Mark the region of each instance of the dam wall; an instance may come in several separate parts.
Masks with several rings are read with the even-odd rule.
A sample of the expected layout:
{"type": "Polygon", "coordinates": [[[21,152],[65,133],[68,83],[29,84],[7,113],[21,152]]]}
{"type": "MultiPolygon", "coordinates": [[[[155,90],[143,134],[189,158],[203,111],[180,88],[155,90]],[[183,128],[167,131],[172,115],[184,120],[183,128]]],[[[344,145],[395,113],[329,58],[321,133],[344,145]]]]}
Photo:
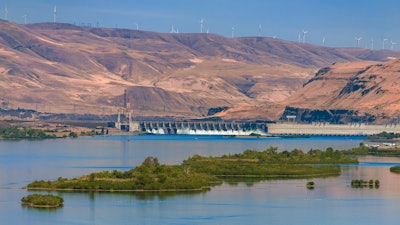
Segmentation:
{"type": "Polygon", "coordinates": [[[140,121],[138,125],[138,129],[140,132],[156,134],[181,134],[204,135],[249,135],[253,134],[266,135],[268,130],[267,123],[247,122],[239,122],[217,121],[186,122],[172,121],[163,122],[157,121],[140,121]]]}
{"type": "Polygon", "coordinates": [[[304,124],[293,122],[269,123],[257,122],[205,121],[194,121],[190,122],[172,121],[136,121],[129,125],[129,131],[134,131],[153,134],[177,134],[200,135],[255,135],[288,136],[292,135],[339,136],[367,136],[385,132],[400,133],[400,124],[392,124],[376,125],[364,123],[338,124],[332,124],[321,122],[317,122],[308,124],[304,124]]]}
{"type": "Polygon", "coordinates": [[[321,123],[316,123],[308,124],[286,123],[282,123],[268,124],[268,134],[271,135],[321,135],[344,136],[360,136],[365,135],[365,136],[377,134],[383,132],[389,132],[400,133],[400,125],[396,124],[378,125],[367,124],[363,123],[343,124],[337,124],[321,123]]]}

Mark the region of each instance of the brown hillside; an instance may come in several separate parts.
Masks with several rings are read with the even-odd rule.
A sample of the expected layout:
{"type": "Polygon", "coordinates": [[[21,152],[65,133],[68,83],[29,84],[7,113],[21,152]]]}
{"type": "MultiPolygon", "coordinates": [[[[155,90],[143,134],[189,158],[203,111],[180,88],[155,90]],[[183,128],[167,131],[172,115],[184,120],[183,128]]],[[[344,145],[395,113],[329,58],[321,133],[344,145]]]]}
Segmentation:
{"type": "Polygon", "coordinates": [[[400,116],[400,97],[399,93],[400,75],[400,59],[394,59],[387,62],[377,62],[369,61],[345,63],[339,63],[322,69],[299,91],[286,100],[285,104],[293,107],[313,109],[346,109],[374,115],[380,120],[390,120],[391,118],[400,116]]]}
{"type": "Polygon", "coordinates": [[[68,24],[55,24],[51,23],[22,25],[0,20],[0,108],[23,108],[36,109],[40,111],[88,113],[116,113],[116,109],[122,105],[124,89],[127,90],[137,115],[146,116],[173,116],[196,117],[207,115],[209,108],[231,107],[220,115],[226,118],[248,118],[273,119],[271,115],[277,115],[282,107],[271,107],[290,96],[312,77],[318,68],[337,62],[365,60],[385,61],[388,57],[400,57],[400,53],[391,51],[372,51],[364,49],[343,49],[329,48],[268,38],[254,37],[233,39],[211,34],[167,34],[133,30],[80,27],[68,24]],[[263,107],[274,112],[264,113],[263,107]]]}

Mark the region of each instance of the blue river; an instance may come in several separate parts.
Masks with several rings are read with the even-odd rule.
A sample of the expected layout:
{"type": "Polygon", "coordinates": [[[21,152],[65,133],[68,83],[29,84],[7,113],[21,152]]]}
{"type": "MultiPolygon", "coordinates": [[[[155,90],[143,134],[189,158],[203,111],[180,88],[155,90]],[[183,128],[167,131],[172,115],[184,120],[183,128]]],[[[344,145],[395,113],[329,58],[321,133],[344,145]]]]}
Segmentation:
{"type": "Polygon", "coordinates": [[[0,141],[0,224],[64,224],[69,225],[76,224],[146,224],[150,225],[163,224],[330,224],[398,224],[400,220],[400,176],[389,171],[390,166],[400,165],[400,158],[390,157],[361,157],[359,165],[342,166],[342,176],[336,177],[313,179],[316,189],[310,190],[305,187],[307,179],[287,180],[267,180],[259,182],[226,182],[203,193],[96,193],[52,192],[51,194],[62,196],[65,202],[64,207],[54,210],[40,210],[22,206],[19,199],[33,192],[22,188],[34,180],[48,180],[60,177],[73,178],[92,172],[104,170],[126,170],[137,166],[148,156],[157,157],[162,164],[178,164],[194,154],[213,156],[242,152],[247,149],[263,150],[271,146],[276,146],[281,151],[297,148],[306,151],[313,149],[325,149],[330,146],[336,149],[347,149],[357,146],[364,141],[364,137],[321,137],[299,138],[233,138],[218,136],[164,135],[145,135],[143,136],[115,136],[33,141],[0,141]],[[349,186],[352,179],[380,179],[380,187],[356,189],[349,186]]]}

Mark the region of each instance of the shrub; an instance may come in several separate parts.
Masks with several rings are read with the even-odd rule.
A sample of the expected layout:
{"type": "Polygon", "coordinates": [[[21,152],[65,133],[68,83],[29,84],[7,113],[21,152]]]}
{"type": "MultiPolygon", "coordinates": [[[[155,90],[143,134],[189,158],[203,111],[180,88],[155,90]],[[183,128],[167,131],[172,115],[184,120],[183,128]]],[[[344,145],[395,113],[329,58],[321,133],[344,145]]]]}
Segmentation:
{"type": "Polygon", "coordinates": [[[69,137],[73,138],[77,138],[78,136],[79,135],[75,132],[70,132],[69,135],[69,137]]]}
{"type": "Polygon", "coordinates": [[[316,184],[312,181],[309,181],[309,183],[308,181],[306,185],[307,189],[314,189],[314,184],[316,184]]]}

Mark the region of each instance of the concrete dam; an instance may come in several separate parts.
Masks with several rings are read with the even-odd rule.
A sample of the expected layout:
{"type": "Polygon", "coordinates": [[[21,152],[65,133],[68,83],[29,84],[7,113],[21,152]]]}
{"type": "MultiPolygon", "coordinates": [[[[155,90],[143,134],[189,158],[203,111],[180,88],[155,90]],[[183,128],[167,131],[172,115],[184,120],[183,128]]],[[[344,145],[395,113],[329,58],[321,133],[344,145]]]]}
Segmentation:
{"type": "Polygon", "coordinates": [[[250,135],[252,134],[267,135],[268,131],[267,123],[261,122],[240,122],[218,121],[192,121],[188,122],[168,121],[163,122],[159,121],[137,121],[135,123],[137,131],[146,133],[161,134],[180,134],[203,135],[250,135]]]}
{"type": "Polygon", "coordinates": [[[309,124],[300,124],[293,122],[274,123],[260,122],[217,121],[131,121],[128,123],[120,123],[120,130],[123,130],[131,132],[136,132],[154,134],[177,134],[200,135],[231,135],[246,136],[255,134],[265,136],[289,136],[293,135],[326,136],[367,136],[377,134],[383,132],[387,132],[400,133],[400,125],[396,124],[391,124],[377,125],[361,123],[345,124],[336,124],[322,123],[318,122],[309,124]]]}

